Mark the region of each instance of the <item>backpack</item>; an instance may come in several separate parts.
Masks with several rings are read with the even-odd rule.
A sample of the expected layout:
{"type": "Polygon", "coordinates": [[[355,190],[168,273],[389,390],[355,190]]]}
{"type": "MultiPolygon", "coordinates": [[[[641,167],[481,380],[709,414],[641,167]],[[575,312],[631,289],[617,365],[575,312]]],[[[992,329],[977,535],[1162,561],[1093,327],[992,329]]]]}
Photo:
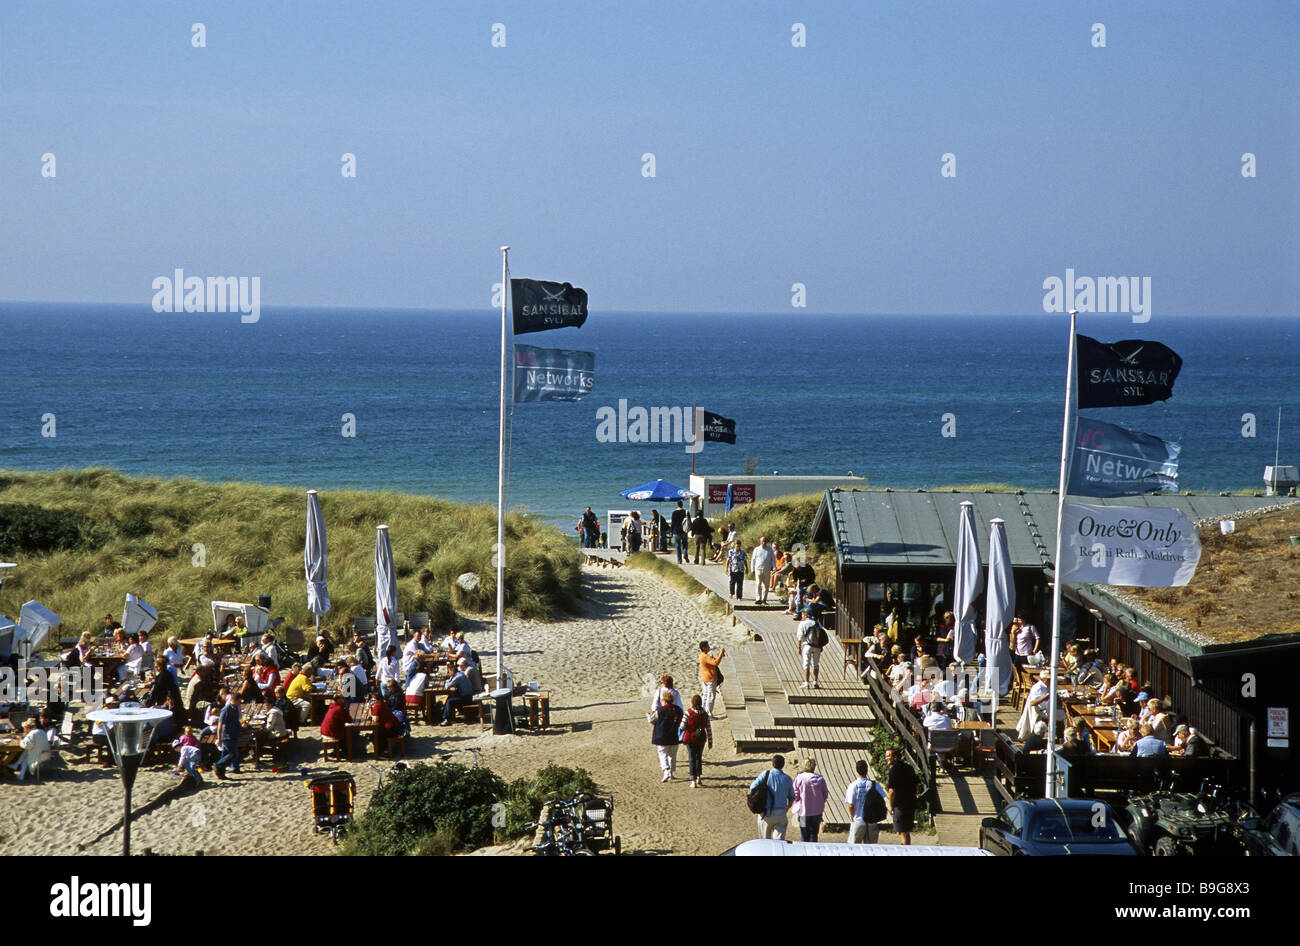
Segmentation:
{"type": "Polygon", "coordinates": [[[863,807],[863,819],[866,824],[875,824],[885,819],[887,812],[886,805],[884,800],[876,789],[877,783],[873,780],[868,780],[867,795],[863,807]]]}
{"type": "Polygon", "coordinates": [[[704,714],[692,708],[685,717],[679,737],[680,741],[692,745],[706,740],[707,734],[705,730],[700,724],[704,714]]]}
{"type": "Polygon", "coordinates": [[[769,791],[767,784],[769,772],[765,772],[760,782],[750,790],[747,796],[747,805],[750,812],[759,815],[767,814],[769,791]]]}
{"type": "Polygon", "coordinates": [[[828,644],[829,640],[827,633],[820,623],[815,623],[814,627],[809,630],[809,632],[805,632],[804,641],[814,648],[823,648],[828,644]]]}

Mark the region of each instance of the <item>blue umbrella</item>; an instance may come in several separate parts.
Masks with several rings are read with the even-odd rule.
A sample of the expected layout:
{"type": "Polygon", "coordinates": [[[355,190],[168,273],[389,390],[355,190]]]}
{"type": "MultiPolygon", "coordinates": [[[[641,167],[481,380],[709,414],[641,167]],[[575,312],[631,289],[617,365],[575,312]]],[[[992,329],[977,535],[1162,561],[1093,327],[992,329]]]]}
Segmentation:
{"type": "Polygon", "coordinates": [[[658,502],[682,499],[695,498],[698,494],[686,489],[681,488],[662,479],[658,479],[652,482],[620,492],[620,496],[629,500],[658,502]]]}

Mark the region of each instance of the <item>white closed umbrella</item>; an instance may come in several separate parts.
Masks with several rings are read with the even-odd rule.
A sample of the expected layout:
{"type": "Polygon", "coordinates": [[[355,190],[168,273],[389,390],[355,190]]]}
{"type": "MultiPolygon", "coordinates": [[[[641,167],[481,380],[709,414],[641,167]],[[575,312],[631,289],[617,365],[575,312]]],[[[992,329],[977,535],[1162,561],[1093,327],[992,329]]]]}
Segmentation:
{"type": "Polygon", "coordinates": [[[996,697],[1006,695],[1010,688],[1012,668],[1006,632],[1015,610],[1015,586],[1008,548],[1004,520],[996,518],[990,522],[988,591],[986,603],[986,671],[992,683],[996,709],[996,697]]]}
{"type": "Polygon", "coordinates": [[[317,491],[309,490],[307,494],[306,531],[304,550],[304,562],[307,587],[307,602],[309,610],[316,616],[316,630],[319,635],[320,617],[332,608],[326,583],[327,569],[326,533],[317,491]]]}
{"type": "Polygon", "coordinates": [[[961,513],[956,560],[956,572],[953,609],[956,620],[954,647],[954,658],[964,663],[974,659],[976,647],[974,602],[983,589],[983,577],[981,572],[974,516],[974,504],[964,500],[961,504],[961,513]]]}
{"type": "Polygon", "coordinates": [[[392,622],[397,612],[397,598],[396,577],[390,538],[387,525],[379,525],[378,529],[375,556],[376,605],[376,654],[382,655],[386,653],[388,647],[395,644],[395,634],[392,622]]]}

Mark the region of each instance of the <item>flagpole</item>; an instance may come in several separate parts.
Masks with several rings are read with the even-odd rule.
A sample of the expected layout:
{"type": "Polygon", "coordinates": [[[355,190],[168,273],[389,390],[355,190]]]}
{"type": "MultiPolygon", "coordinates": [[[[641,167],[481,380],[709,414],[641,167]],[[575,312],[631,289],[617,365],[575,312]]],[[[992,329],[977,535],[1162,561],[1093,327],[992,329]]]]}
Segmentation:
{"type": "Polygon", "coordinates": [[[506,405],[507,331],[508,261],[509,246],[501,246],[502,258],[501,346],[500,359],[498,501],[496,555],[497,561],[496,612],[496,687],[501,690],[505,685],[503,654],[504,568],[505,563],[504,524],[506,405]]]}
{"type": "Polygon", "coordinates": [[[1062,599],[1062,557],[1064,544],[1062,526],[1070,456],[1073,448],[1077,309],[1070,311],[1070,325],[1061,460],[1059,480],[1053,586],[1048,725],[1046,763],[1045,798],[1058,798],[1056,782],[1056,753],[1057,697],[1062,599]]]}

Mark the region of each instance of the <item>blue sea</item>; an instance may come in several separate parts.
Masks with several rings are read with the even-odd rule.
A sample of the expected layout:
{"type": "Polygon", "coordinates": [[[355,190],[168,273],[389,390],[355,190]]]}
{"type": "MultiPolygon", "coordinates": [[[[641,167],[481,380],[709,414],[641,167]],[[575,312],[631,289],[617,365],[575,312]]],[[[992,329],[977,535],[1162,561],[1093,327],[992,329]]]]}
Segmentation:
{"type": "MultiPolygon", "coordinates": [[[[320,489],[394,489],[477,503],[496,501],[500,318],[494,311],[263,309],[258,322],[243,325],[238,314],[155,314],[150,306],[11,303],[0,303],[0,468],[28,470],[109,466],[130,474],[247,481],[320,489]],[[355,417],[355,436],[344,437],[345,414],[355,417]],[[54,415],[54,437],[42,436],[48,414],[54,415]]],[[[1059,459],[1068,322],[1064,316],[903,316],[598,313],[582,327],[528,335],[527,344],[596,352],[596,389],[578,403],[521,404],[514,409],[508,502],[568,526],[583,507],[618,508],[618,491],[660,477],[687,486],[692,459],[681,444],[599,443],[596,413],[601,406],[700,406],[736,420],[737,444],[708,443],[695,459],[698,473],[741,474],[752,457],[757,473],[862,475],[874,486],[923,487],[994,481],[1054,489],[1059,459]]],[[[1300,464],[1300,319],[1160,316],[1136,326],[1125,315],[1082,316],[1079,331],[1105,341],[1137,337],[1165,342],[1185,359],[1171,401],[1143,407],[1089,412],[1096,417],[1182,443],[1181,485],[1198,492],[1261,487],[1265,465],[1273,462],[1278,407],[1282,408],[1281,462],[1300,464]],[[1255,437],[1242,434],[1253,414],[1255,437]]]]}

